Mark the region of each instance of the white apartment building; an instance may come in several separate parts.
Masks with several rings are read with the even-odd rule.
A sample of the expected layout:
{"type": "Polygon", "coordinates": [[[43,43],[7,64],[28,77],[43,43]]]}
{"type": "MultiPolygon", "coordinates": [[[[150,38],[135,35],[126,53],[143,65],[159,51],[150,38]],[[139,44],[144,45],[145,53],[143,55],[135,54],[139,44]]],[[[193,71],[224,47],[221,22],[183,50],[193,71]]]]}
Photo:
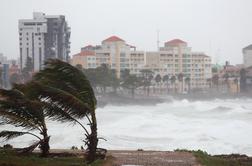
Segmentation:
{"type": "MultiPolygon", "coordinates": [[[[148,69],[154,72],[154,76],[158,74],[162,76],[167,75],[170,77],[177,76],[182,73],[183,75],[183,81],[184,85],[186,77],[190,78],[190,88],[200,88],[202,89],[210,87],[206,80],[212,77],[211,68],[211,58],[203,53],[192,52],[190,47],[188,47],[186,42],[176,39],[166,42],[163,47],[160,48],[159,51],[149,51],[145,52],[136,50],[136,47],[128,45],[125,41],[120,38],[116,36],[112,36],[104,40],[100,46],[92,46],[90,45],[82,48],[80,53],[73,56],[72,63],[74,65],[81,64],[85,68],[94,68],[99,66],[104,63],[117,71],[117,76],[120,77],[120,72],[125,69],[129,69],[131,74],[140,75],[142,69],[148,69]]],[[[186,91],[188,87],[184,86],[177,80],[176,82],[176,86],[180,92],[186,91]]]]}
{"type": "Polygon", "coordinates": [[[244,48],[243,49],[243,62],[245,66],[245,67],[249,67],[252,66],[252,44],[244,48]]]}
{"type": "Polygon", "coordinates": [[[65,19],[65,16],[59,15],[45,15],[44,13],[35,12],[33,15],[33,19],[23,19],[19,20],[19,34],[20,56],[20,66],[22,70],[25,67],[28,57],[30,57],[32,61],[33,65],[33,70],[38,71],[43,68],[44,60],[51,58],[57,58],[62,60],[67,61],[69,56],[70,50],[70,44],[69,40],[70,36],[70,30],[65,19]]]}

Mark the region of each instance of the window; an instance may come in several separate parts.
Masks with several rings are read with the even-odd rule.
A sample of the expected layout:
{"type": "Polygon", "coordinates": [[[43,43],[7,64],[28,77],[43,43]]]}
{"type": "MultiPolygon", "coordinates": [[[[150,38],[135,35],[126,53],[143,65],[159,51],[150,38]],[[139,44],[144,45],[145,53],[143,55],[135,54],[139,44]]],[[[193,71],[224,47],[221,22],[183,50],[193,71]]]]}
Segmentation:
{"type": "Polygon", "coordinates": [[[26,51],[27,57],[29,57],[29,48],[27,46],[26,51]]]}
{"type": "Polygon", "coordinates": [[[121,52],[120,55],[120,57],[126,57],[126,54],[123,52],[121,52]]]}
{"type": "Polygon", "coordinates": [[[37,25],[35,23],[24,23],[25,26],[30,26],[37,25]]]}

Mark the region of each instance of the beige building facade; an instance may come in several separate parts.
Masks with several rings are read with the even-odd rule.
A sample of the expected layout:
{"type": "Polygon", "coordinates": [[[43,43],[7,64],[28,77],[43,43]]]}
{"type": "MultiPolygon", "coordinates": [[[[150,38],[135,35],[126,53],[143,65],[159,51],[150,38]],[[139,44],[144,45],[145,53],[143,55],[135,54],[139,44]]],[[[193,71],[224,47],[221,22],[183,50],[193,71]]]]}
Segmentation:
{"type": "Polygon", "coordinates": [[[141,75],[141,70],[146,69],[153,71],[154,78],[159,73],[162,77],[168,74],[169,78],[176,75],[177,79],[175,83],[178,90],[180,92],[188,91],[189,87],[193,89],[194,88],[198,88],[202,89],[210,87],[206,80],[212,77],[211,64],[211,58],[203,53],[197,52],[193,52],[186,42],[179,39],[175,39],[167,42],[164,45],[164,47],[160,47],[158,51],[138,51],[135,47],[128,44],[122,39],[116,36],[112,36],[102,41],[101,45],[95,46],[90,45],[82,48],[80,53],[73,56],[72,63],[74,65],[81,64],[85,68],[94,68],[100,66],[103,64],[107,64],[111,69],[115,69],[117,72],[117,77],[120,78],[120,72],[126,69],[130,70],[130,74],[141,75]],[[182,81],[178,79],[178,75],[182,74],[183,76],[182,81]]]}

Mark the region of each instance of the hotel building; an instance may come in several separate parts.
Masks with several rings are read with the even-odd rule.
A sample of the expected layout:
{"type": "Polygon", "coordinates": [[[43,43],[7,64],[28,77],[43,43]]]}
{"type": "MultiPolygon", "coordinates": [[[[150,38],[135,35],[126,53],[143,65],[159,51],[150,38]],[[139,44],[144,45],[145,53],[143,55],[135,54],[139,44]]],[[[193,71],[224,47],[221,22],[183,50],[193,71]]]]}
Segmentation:
{"type": "MultiPolygon", "coordinates": [[[[163,47],[159,48],[159,51],[154,51],[150,52],[140,51],[136,50],[136,47],[128,44],[122,39],[116,36],[112,36],[102,41],[101,45],[95,46],[90,45],[82,48],[80,53],[73,55],[72,64],[73,65],[81,64],[83,68],[95,68],[103,64],[107,64],[111,68],[116,70],[119,79],[121,71],[125,69],[129,69],[131,74],[140,75],[142,69],[148,69],[154,72],[154,76],[158,74],[162,76],[167,75],[170,77],[173,76],[177,76],[182,73],[183,75],[183,83],[187,77],[190,78],[190,88],[198,88],[202,89],[210,87],[208,81],[206,80],[212,77],[211,64],[211,58],[203,53],[199,52],[192,52],[191,48],[187,44],[187,43],[179,39],[176,39],[166,42],[163,47]]],[[[177,80],[176,82],[178,90],[181,92],[186,91],[186,86],[180,86],[181,82],[177,80]]]]}

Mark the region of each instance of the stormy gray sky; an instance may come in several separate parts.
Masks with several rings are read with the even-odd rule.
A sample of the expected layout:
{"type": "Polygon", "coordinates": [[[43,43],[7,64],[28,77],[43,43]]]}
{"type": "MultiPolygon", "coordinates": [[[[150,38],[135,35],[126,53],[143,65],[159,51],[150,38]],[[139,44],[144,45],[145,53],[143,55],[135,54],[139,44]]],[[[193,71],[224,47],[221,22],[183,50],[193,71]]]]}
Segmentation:
{"type": "Polygon", "coordinates": [[[77,53],[82,46],[89,44],[100,44],[101,41],[111,35],[116,35],[124,39],[130,44],[134,45],[141,50],[156,50],[157,46],[157,30],[160,30],[160,46],[164,42],[174,38],[179,38],[188,42],[194,51],[202,51],[211,56],[214,62],[217,60],[222,64],[226,59],[235,64],[242,62],[242,54],[241,49],[247,45],[252,44],[252,0],[0,0],[0,51],[10,58],[19,58],[18,45],[18,19],[32,18],[32,12],[36,11],[40,11],[50,15],[60,14],[65,15],[71,28],[72,35],[71,38],[71,55],[77,53]]]}

